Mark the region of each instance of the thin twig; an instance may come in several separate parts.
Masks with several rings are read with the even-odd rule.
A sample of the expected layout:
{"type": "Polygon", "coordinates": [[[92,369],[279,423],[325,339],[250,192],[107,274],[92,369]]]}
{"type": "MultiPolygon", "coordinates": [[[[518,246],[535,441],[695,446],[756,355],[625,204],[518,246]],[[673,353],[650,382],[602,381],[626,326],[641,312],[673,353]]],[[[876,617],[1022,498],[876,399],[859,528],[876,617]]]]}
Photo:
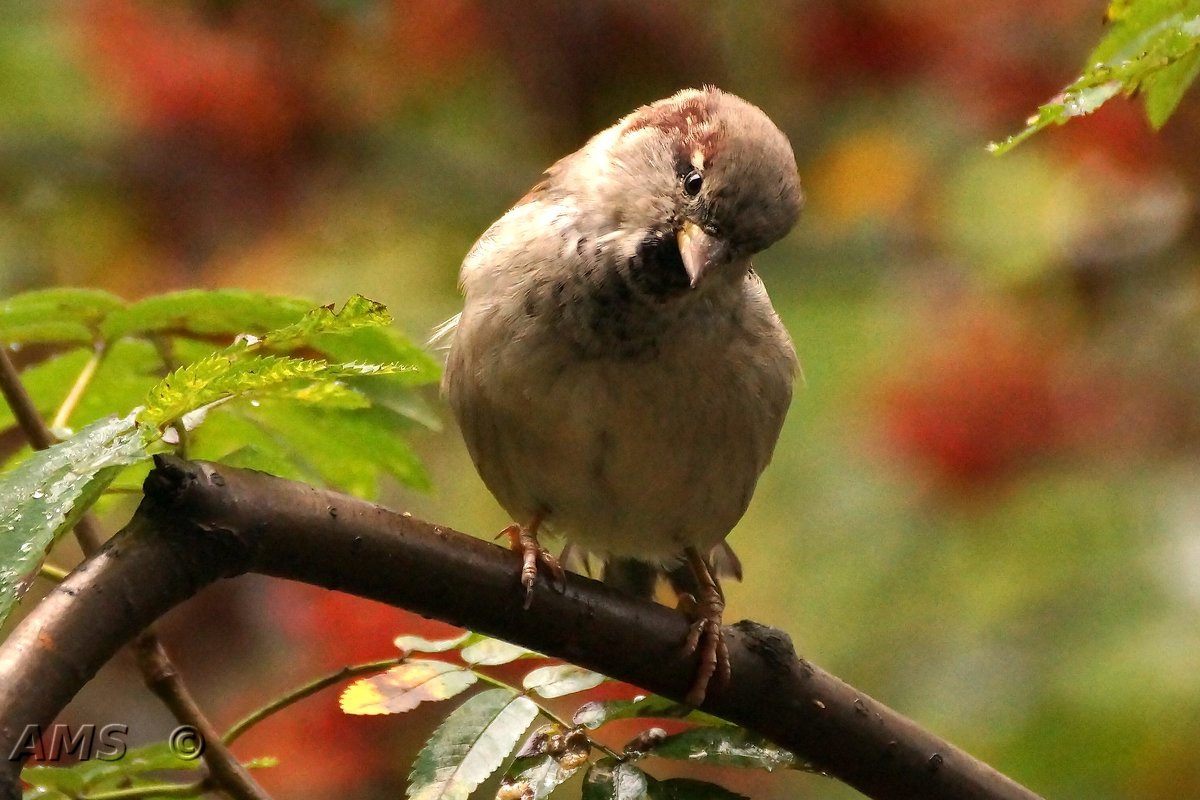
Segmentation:
{"type": "Polygon", "coordinates": [[[107,347],[103,341],[98,341],[94,344],[92,355],[83,367],[65,398],[60,405],[50,425],[50,432],[63,429],[67,427],[69,420],[92,381],[99,367],[107,354],[107,347]]]}
{"type": "Polygon", "coordinates": [[[219,732],[202,711],[183,682],[182,678],[152,629],[146,629],[135,641],[134,648],[138,663],[147,685],[179,721],[194,727],[204,745],[205,763],[215,783],[235,798],[247,800],[270,800],[269,796],[250,775],[248,769],[237,760],[221,740],[219,732]]]}
{"type": "Polygon", "coordinates": [[[55,443],[55,439],[46,427],[25,388],[6,348],[0,346],[0,390],[12,411],[21,429],[33,448],[40,450],[48,448],[55,443]]]}
{"type": "Polygon", "coordinates": [[[222,738],[223,742],[228,746],[254,726],[274,714],[305,698],[341,681],[362,675],[376,673],[398,665],[403,662],[403,657],[395,657],[352,666],[346,666],[335,672],[313,680],[298,687],[250,713],[229,728],[222,738]]]}
{"type": "MultiPolygon", "coordinates": [[[[239,800],[269,800],[269,796],[257,784],[247,771],[220,741],[217,731],[201,710],[166,653],[153,628],[149,626],[139,637],[136,648],[145,683],[181,723],[193,726],[204,738],[206,745],[204,764],[221,787],[239,800]]],[[[56,440],[33,403],[5,349],[0,346],[0,388],[23,432],[33,447],[40,450],[52,446],[56,440]]],[[[74,533],[85,555],[90,556],[100,549],[103,539],[93,516],[89,513],[83,515],[75,526],[74,533]]]]}

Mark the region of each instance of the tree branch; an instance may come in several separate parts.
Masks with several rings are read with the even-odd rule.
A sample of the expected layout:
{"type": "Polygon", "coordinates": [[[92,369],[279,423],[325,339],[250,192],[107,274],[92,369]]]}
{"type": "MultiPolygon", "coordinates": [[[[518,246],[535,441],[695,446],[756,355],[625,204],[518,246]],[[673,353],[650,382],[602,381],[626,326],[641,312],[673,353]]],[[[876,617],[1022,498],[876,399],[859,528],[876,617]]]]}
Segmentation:
{"type": "MultiPolygon", "coordinates": [[[[353,593],[503,638],[679,700],[688,691],[695,663],[681,652],[690,622],[679,612],[624,595],[587,578],[572,574],[563,593],[539,577],[532,608],[523,611],[518,556],[494,545],[351,498],[260,473],[161,456],[145,484],[146,497],[128,526],[37,606],[0,648],[0,752],[10,753],[26,723],[49,724],[86,680],[144,626],[215,580],[252,571],[353,593]]],[[[795,654],[786,634],[745,620],[725,629],[734,674],[729,686],[711,689],[703,709],[760,733],[870,797],[891,800],[1036,800],[1037,795],[795,654]]],[[[19,798],[18,762],[6,761],[0,769],[0,800],[19,798]]]]}
{"type": "MultiPolygon", "coordinates": [[[[167,707],[178,721],[194,726],[212,746],[205,750],[204,763],[218,785],[239,800],[271,800],[265,792],[216,735],[216,731],[201,709],[175,667],[149,621],[137,640],[136,659],[147,686],[167,707]]],[[[26,390],[15,367],[4,348],[0,346],[0,389],[31,446],[38,450],[46,449],[56,442],[55,436],[45,423],[26,390]]],[[[74,534],[84,554],[91,557],[103,545],[103,538],[93,515],[85,512],[74,526],[74,534]]],[[[104,352],[101,346],[96,351],[60,409],[59,418],[64,422],[93,374],[104,352]]]]}

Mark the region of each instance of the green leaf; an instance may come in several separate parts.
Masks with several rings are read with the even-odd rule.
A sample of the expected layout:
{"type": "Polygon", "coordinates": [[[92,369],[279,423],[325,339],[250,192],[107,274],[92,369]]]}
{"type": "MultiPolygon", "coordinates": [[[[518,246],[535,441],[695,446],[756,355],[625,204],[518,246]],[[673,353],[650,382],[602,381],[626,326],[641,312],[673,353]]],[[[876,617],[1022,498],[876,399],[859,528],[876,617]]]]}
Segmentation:
{"type": "Polygon", "coordinates": [[[611,758],[604,758],[593,764],[586,773],[582,793],[582,800],[643,800],[649,796],[651,779],[642,770],[630,763],[617,761],[611,758]]]}
{"type": "Polygon", "coordinates": [[[278,297],[239,290],[189,290],[147,298],[109,315],[100,329],[106,340],[112,341],[123,336],[163,333],[192,337],[228,339],[241,334],[263,335],[270,331],[293,324],[311,309],[311,303],[296,298],[278,297]]]}
{"type": "Polygon", "coordinates": [[[739,727],[697,727],[665,738],[652,749],[652,754],[661,757],[722,766],[765,769],[771,772],[775,769],[796,767],[799,763],[794,754],[779,747],[763,737],[739,727]]]}
{"type": "Polygon", "coordinates": [[[241,397],[267,398],[272,397],[315,403],[328,403],[338,407],[363,407],[365,401],[349,405],[345,403],[353,391],[332,382],[344,377],[392,373],[404,369],[399,365],[358,364],[332,364],[324,361],[278,356],[243,357],[244,345],[235,345],[199,361],[177,369],[152,388],[138,419],[146,425],[161,429],[178,421],[186,414],[218,402],[241,397]]]}
{"type": "MultiPolygon", "coordinates": [[[[348,299],[340,311],[335,311],[332,304],[311,309],[299,321],[268,332],[258,344],[263,348],[273,350],[288,350],[308,345],[320,334],[347,334],[359,328],[387,326],[392,320],[385,306],[357,294],[348,299]]],[[[358,350],[353,359],[371,358],[358,350]]],[[[380,359],[386,361],[395,359],[380,359]]]]}
{"type": "Polygon", "coordinates": [[[706,725],[717,726],[730,724],[710,714],[696,710],[689,706],[657,695],[645,695],[629,700],[614,700],[590,702],[580,707],[573,717],[574,724],[584,726],[590,729],[595,729],[612,720],[634,718],[679,719],[706,725]]]}
{"type": "Polygon", "coordinates": [[[21,772],[21,779],[34,787],[49,790],[58,790],[63,794],[52,794],[44,793],[36,794],[26,793],[24,797],[78,797],[85,789],[84,779],[77,771],[70,768],[41,765],[37,765],[24,768],[21,772]]]}
{"type": "Polygon", "coordinates": [[[476,787],[499,767],[537,714],[537,706],[530,700],[507,689],[498,688],[483,692],[470,698],[442,723],[419,753],[411,773],[407,796],[411,800],[465,800],[476,787]]]}
{"type": "Polygon", "coordinates": [[[402,363],[410,366],[411,370],[384,379],[385,383],[403,386],[421,385],[436,382],[440,377],[441,369],[437,361],[425,350],[411,342],[398,331],[389,327],[360,327],[340,335],[321,335],[314,338],[313,346],[334,361],[365,361],[373,363],[402,363]]]}
{"type": "Polygon", "coordinates": [[[654,800],[750,800],[746,796],[732,791],[717,784],[706,781],[688,778],[674,778],[655,782],[651,786],[650,797],[654,800]]]}
{"type": "Polygon", "coordinates": [[[604,675],[570,664],[562,664],[541,667],[533,670],[526,675],[523,681],[523,687],[547,699],[559,697],[593,688],[606,680],[604,675]]]}
{"type": "Polygon", "coordinates": [[[361,497],[372,497],[377,493],[380,477],[385,474],[391,475],[405,485],[420,489],[429,487],[429,479],[420,460],[401,435],[410,426],[407,421],[388,410],[375,407],[352,411],[318,408],[263,400],[254,417],[288,452],[291,459],[314,480],[361,497]]]}
{"type": "Polygon", "coordinates": [[[1073,117],[1090,113],[1118,94],[1144,93],[1148,118],[1155,127],[1161,126],[1177,106],[1183,94],[1200,71],[1200,0],[1118,0],[1109,5],[1108,18],[1112,23],[1109,32],[1090,55],[1082,75],[1053,99],[1039,107],[1037,114],[1029,119],[1025,129],[1001,142],[987,146],[994,153],[1005,152],[1047,126],[1063,124],[1073,117]]]}
{"type": "Polygon", "coordinates": [[[87,427],[74,437],[33,455],[0,477],[0,624],[24,591],[23,583],[34,572],[57,537],[67,530],[96,499],[120,467],[148,458],[142,434],[132,415],[124,418],[103,420],[87,427]]]}
{"type": "Polygon", "coordinates": [[[434,653],[445,652],[456,649],[473,636],[472,632],[464,631],[461,635],[447,639],[432,640],[414,635],[403,635],[396,637],[393,641],[394,645],[406,655],[413,652],[434,653]]]}
{"type": "Polygon", "coordinates": [[[538,655],[524,648],[501,640],[489,638],[484,638],[461,650],[460,656],[468,663],[474,665],[490,666],[506,664],[522,658],[536,657],[538,655]]]}
{"type": "MultiPolygon", "coordinates": [[[[161,778],[147,774],[168,771],[196,772],[204,763],[198,759],[185,759],[178,756],[165,741],[131,749],[115,760],[93,759],[82,761],[68,767],[35,766],[27,767],[22,771],[21,779],[37,787],[60,790],[64,793],[26,793],[25,798],[76,797],[116,788],[153,787],[165,785],[161,778]]],[[[256,768],[275,766],[275,759],[263,758],[245,762],[245,767],[256,768]]],[[[161,795],[146,794],[147,799],[161,795]]]]}
{"type": "Polygon", "coordinates": [[[527,740],[505,772],[501,791],[497,796],[518,797],[536,800],[547,797],[560,785],[587,763],[591,748],[591,743],[587,736],[577,728],[566,732],[559,724],[551,723],[538,728],[527,740]]]}
{"type": "Polygon", "coordinates": [[[403,713],[426,701],[444,700],[459,694],[478,680],[474,673],[457,665],[442,661],[414,659],[393,667],[382,673],[356,681],[343,691],[339,703],[344,713],[355,715],[371,715],[403,713]]]}
{"type": "Polygon", "coordinates": [[[97,338],[97,331],[106,316],[122,308],[124,304],[119,298],[106,292],[90,289],[55,288],[24,293],[0,302],[0,344],[22,343],[59,342],[90,344],[97,338]]]}

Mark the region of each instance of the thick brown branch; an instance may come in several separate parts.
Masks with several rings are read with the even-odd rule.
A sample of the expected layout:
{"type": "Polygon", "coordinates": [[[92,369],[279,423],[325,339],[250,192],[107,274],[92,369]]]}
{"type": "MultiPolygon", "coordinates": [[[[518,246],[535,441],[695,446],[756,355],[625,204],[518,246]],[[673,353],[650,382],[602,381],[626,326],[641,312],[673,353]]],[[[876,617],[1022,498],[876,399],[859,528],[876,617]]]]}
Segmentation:
{"type": "MultiPolygon", "coordinates": [[[[0,751],[9,752],[26,723],[48,724],[87,679],[145,625],[216,579],[252,571],[327,587],[386,602],[528,646],[679,700],[687,692],[695,664],[681,653],[689,620],[671,609],[630,598],[587,578],[571,575],[564,593],[539,578],[532,607],[523,611],[518,556],[497,546],[360,501],[267,475],[210,464],[163,458],[146,482],[146,498],[128,527],[41,603],[0,648],[0,751]]],[[[766,735],[822,770],[875,798],[1032,800],[1038,796],[807,661],[797,658],[785,634],[748,621],[726,629],[734,679],[727,687],[711,689],[704,709],[766,735]]],[[[0,776],[0,799],[18,798],[17,764],[9,762],[0,776]]]]}
{"type": "MultiPolygon", "coordinates": [[[[228,790],[232,796],[241,800],[271,800],[268,794],[259,787],[250,774],[215,735],[215,729],[200,708],[172,662],[153,628],[148,623],[138,640],[137,660],[147,685],[179,721],[194,726],[213,744],[205,750],[204,762],[219,786],[228,790]]],[[[34,405],[6,351],[0,346],[0,389],[31,446],[38,450],[46,449],[57,441],[34,405]]],[[[83,515],[75,525],[74,534],[84,554],[90,556],[99,550],[104,541],[93,516],[89,513],[83,515]]]]}

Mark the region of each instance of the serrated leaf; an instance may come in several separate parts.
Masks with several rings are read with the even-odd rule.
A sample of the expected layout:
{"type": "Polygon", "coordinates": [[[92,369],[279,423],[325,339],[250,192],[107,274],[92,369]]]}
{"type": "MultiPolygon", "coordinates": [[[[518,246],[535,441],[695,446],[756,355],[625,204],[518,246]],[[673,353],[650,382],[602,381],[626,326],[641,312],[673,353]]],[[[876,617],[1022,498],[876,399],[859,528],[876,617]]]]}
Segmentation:
{"type": "Polygon", "coordinates": [[[590,729],[595,729],[612,720],[635,718],[678,719],[701,724],[714,726],[731,725],[719,718],[675,701],[656,695],[645,695],[629,700],[613,700],[589,702],[578,709],[573,718],[574,724],[584,726],[590,729]]]}
{"type": "Polygon", "coordinates": [[[227,340],[241,334],[263,335],[296,322],[311,308],[311,303],[299,299],[266,295],[247,291],[227,290],[188,290],[151,297],[109,314],[101,328],[102,333],[109,342],[123,336],[163,333],[200,337],[216,337],[227,340]]]}
{"type": "Polygon", "coordinates": [[[475,635],[469,631],[464,631],[458,636],[450,638],[433,640],[414,635],[402,635],[395,638],[392,643],[406,655],[413,652],[432,653],[446,652],[457,648],[475,635]]]}
{"type": "Polygon", "coordinates": [[[269,398],[274,397],[318,403],[327,396],[323,385],[344,377],[392,373],[404,368],[400,365],[356,364],[333,364],[322,361],[279,356],[259,356],[243,357],[240,346],[234,346],[176,370],[151,389],[139,418],[142,423],[160,429],[181,419],[184,415],[214,403],[241,397],[269,398]]]}
{"type": "Polygon", "coordinates": [[[1111,4],[1107,15],[1112,24],[1107,34],[1089,56],[1083,74],[1057,96],[1041,106],[1022,131],[988,147],[994,153],[1005,152],[1047,126],[1063,124],[1073,117],[1090,113],[1118,94],[1131,95],[1144,92],[1148,118],[1155,127],[1162,126],[1200,70],[1200,0],[1136,0],[1111,4]]]}
{"type": "Polygon", "coordinates": [[[122,308],[125,304],[114,295],[95,289],[56,288],[23,293],[0,302],[0,344],[21,343],[61,342],[85,344],[92,343],[102,322],[109,314],[122,308]]]}
{"type": "Polygon", "coordinates": [[[796,767],[800,763],[794,754],[774,744],[765,738],[740,727],[697,727],[665,738],[652,749],[652,754],[661,757],[729,767],[756,768],[772,771],[776,769],[796,767]]]}
{"type": "Polygon", "coordinates": [[[604,675],[570,664],[560,664],[541,667],[533,670],[526,675],[523,681],[523,687],[547,699],[559,697],[593,688],[606,680],[604,675]]]}
{"type": "Polygon", "coordinates": [[[441,373],[440,365],[428,352],[413,343],[398,331],[390,327],[360,327],[344,334],[334,335],[325,334],[314,338],[313,345],[334,361],[366,361],[374,363],[401,363],[412,367],[408,371],[383,379],[383,383],[410,386],[433,383],[439,380],[441,373]]]}
{"type": "Polygon", "coordinates": [[[120,467],[148,458],[142,434],[132,414],[122,419],[106,419],[89,426],[70,439],[34,454],[0,477],[0,624],[24,591],[24,580],[32,575],[57,537],[72,526],[79,516],[92,504],[120,467]]]}
{"type": "MultiPolygon", "coordinates": [[[[349,298],[340,310],[335,310],[332,304],[315,308],[306,312],[300,320],[269,332],[258,342],[261,347],[273,350],[287,350],[309,345],[320,335],[344,335],[361,328],[385,326],[391,323],[391,317],[384,305],[356,294],[349,298]]],[[[359,350],[351,359],[370,358],[359,350]]],[[[394,359],[379,359],[386,362],[394,359]]]]}
{"type": "Polygon", "coordinates": [[[421,750],[414,764],[406,797],[412,800],[463,800],[502,764],[524,731],[537,715],[537,707],[532,701],[509,690],[498,688],[483,692],[469,699],[446,719],[421,750]]]}
{"type": "Polygon", "coordinates": [[[651,780],[649,776],[633,764],[625,762],[618,762],[611,758],[606,758],[598,761],[591,766],[585,776],[581,800],[644,800],[649,796],[651,780]]]}
{"type": "Polygon", "coordinates": [[[653,782],[650,788],[649,797],[653,800],[749,800],[749,798],[712,782],[688,778],[673,778],[665,780],[653,782]]]}
{"type": "Polygon", "coordinates": [[[463,649],[460,654],[464,661],[471,665],[490,666],[506,664],[522,658],[537,657],[536,653],[519,646],[493,638],[484,638],[463,649]]]}
{"type": "Polygon", "coordinates": [[[391,668],[383,673],[356,681],[343,691],[339,703],[344,713],[355,715],[372,715],[402,713],[414,708],[422,702],[448,699],[460,693],[478,681],[473,672],[451,663],[431,660],[411,660],[391,668]]]}

